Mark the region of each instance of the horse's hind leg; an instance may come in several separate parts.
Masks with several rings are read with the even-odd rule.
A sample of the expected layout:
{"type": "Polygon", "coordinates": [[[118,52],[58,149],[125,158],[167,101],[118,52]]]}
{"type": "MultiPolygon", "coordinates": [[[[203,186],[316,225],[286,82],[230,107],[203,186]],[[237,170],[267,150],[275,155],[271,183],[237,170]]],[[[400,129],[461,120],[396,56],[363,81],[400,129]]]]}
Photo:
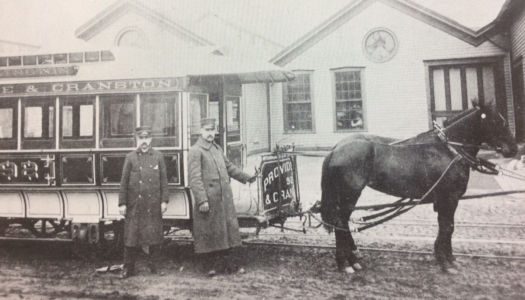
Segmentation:
{"type": "Polygon", "coordinates": [[[451,241],[454,230],[454,217],[458,202],[457,200],[453,200],[445,204],[437,205],[438,220],[439,228],[438,235],[434,245],[434,253],[436,257],[438,265],[445,271],[447,270],[447,263],[451,263],[454,259],[452,252],[452,243],[451,241]]]}
{"type": "Polygon", "coordinates": [[[355,270],[360,270],[361,268],[358,262],[358,258],[356,256],[352,251],[355,246],[355,242],[350,231],[348,223],[352,211],[349,206],[354,206],[357,201],[358,200],[350,201],[347,197],[344,202],[347,207],[341,208],[341,211],[339,213],[339,228],[341,229],[336,229],[336,260],[339,271],[344,271],[352,273],[355,270]],[[345,269],[345,261],[348,261],[349,267],[345,269]]]}

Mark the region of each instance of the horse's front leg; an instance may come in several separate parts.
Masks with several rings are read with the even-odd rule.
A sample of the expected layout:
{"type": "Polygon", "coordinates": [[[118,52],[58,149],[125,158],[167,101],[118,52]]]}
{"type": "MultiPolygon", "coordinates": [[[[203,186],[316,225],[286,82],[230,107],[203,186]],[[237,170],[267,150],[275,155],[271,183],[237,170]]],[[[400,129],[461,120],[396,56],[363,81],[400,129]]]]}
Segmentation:
{"type": "Polygon", "coordinates": [[[448,202],[444,205],[439,205],[438,210],[437,208],[439,229],[437,238],[434,245],[434,253],[438,264],[443,271],[447,271],[448,267],[447,263],[452,263],[455,259],[452,253],[452,243],[451,241],[454,230],[454,215],[458,204],[457,200],[448,202]]]}

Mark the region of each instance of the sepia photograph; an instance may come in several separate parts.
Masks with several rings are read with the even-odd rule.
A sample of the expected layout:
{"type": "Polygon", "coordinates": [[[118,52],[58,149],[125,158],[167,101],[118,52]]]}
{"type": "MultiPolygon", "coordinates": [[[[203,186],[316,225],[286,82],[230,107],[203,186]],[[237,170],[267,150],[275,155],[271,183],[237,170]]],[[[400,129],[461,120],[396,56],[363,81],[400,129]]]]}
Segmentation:
{"type": "Polygon", "coordinates": [[[60,300],[69,299],[159,300],[176,299],[376,299],[426,299],[525,300],[525,15],[524,0],[0,0],[0,299],[60,300]]]}

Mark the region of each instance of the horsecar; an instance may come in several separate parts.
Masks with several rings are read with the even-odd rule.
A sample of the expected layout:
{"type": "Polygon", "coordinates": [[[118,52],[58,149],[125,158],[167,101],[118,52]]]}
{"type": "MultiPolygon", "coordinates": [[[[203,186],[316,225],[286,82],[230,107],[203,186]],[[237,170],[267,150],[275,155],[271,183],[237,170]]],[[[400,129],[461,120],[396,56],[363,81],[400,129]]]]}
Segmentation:
{"type": "MultiPolygon", "coordinates": [[[[175,229],[192,229],[192,193],[188,182],[187,157],[188,150],[198,138],[200,118],[216,117],[219,130],[215,139],[232,162],[241,167],[246,158],[245,127],[244,113],[243,84],[291,81],[294,75],[267,63],[254,63],[208,53],[190,53],[166,54],[119,48],[105,50],[43,52],[39,54],[17,54],[0,56],[0,239],[46,239],[72,241],[77,249],[113,249],[119,245],[123,219],[118,210],[119,183],[126,154],[135,148],[133,133],[136,126],[148,125],[154,128],[152,146],[163,153],[166,162],[170,193],[168,210],[163,216],[166,232],[175,229]],[[15,235],[11,232],[17,231],[30,234],[15,235]]],[[[257,196],[238,198],[235,202],[241,227],[259,228],[284,222],[286,216],[300,209],[295,157],[270,154],[262,157],[257,196]]]]}

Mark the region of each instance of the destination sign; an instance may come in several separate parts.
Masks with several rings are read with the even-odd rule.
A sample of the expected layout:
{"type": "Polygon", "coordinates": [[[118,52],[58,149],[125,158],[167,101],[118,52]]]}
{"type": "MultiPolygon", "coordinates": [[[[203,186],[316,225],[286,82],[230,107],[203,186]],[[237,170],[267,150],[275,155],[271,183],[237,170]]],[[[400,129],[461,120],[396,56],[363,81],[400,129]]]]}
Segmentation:
{"type": "Polygon", "coordinates": [[[281,207],[292,202],[292,201],[296,202],[297,197],[295,189],[294,174],[294,165],[291,158],[290,157],[284,158],[279,161],[275,160],[264,162],[261,168],[262,180],[262,192],[264,203],[264,209],[266,210],[274,208],[279,206],[279,201],[282,200],[281,207]]]}
{"type": "Polygon", "coordinates": [[[76,75],[78,70],[77,67],[71,66],[66,67],[48,67],[30,68],[8,69],[0,69],[0,78],[12,78],[35,77],[61,76],[72,76],[76,75]]]}
{"type": "Polygon", "coordinates": [[[174,90],[183,91],[185,83],[185,78],[164,78],[162,79],[144,79],[122,80],[106,80],[94,81],[72,82],[37,83],[0,85],[0,96],[39,94],[77,94],[113,92],[165,90],[174,90]]]}

